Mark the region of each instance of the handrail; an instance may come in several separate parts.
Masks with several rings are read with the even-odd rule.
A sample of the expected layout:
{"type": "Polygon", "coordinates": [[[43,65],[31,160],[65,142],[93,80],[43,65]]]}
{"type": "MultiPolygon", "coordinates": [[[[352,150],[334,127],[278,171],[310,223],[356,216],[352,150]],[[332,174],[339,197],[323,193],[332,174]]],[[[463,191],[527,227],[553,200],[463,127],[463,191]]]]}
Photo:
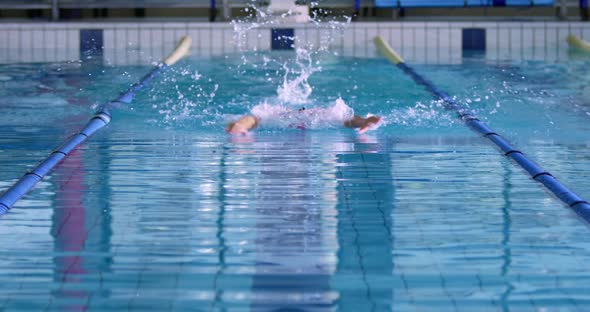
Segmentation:
{"type": "Polygon", "coordinates": [[[63,160],[77,147],[93,134],[107,125],[111,120],[111,110],[125,104],[129,104],[133,101],[135,94],[145,86],[160,73],[164,71],[175,63],[181,58],[186,55],[191,44],[191,38],[186,36],[181,39],[179,43],[172,53],[161,63],[155,66],[150,72],[124,92],[119,95],[116,99],[102,106],[81,130],[74,134],[33,169],[29,171],[17,182],[0,196],[0,216],[4,214],[23,196],[27,193],[46,175],[63,160]]]}
{"type": "Polygon", "coordinates": [[[405,64],[402,58],[379,36],[374,38],[374,42],[377,48],[390,62],[394,64],[417,83],[427,89],[434,97],[443,102],[444,106],[448,109],[457,112],[457,116],[473,131],[482,135],[496,145],[503,152],[505,156],[513,160],[521,167],[530,174],[531,177],[542,184],[558,198],[565,203],[587,222],[590,223],[590,204],[573,192],[559,181],[550,173],[546,171],[527,157],[520,150],[516,149],[507,141],[477,118],[472,112],[463,107],[453,99],[446,93],[437,88],[429,81],[416,72],[413,68],[405,64]]]}

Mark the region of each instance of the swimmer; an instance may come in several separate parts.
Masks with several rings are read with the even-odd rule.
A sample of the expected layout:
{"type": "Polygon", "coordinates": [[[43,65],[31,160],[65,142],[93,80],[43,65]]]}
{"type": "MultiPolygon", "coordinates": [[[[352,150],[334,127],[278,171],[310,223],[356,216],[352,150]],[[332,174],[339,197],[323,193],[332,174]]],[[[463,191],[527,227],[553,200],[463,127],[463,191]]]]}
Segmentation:
{"type": "Polygon", "coordinates": [[[265,103],[253,107],[250,114],[243,116],[236,121],[229,123],[226,128],[226,132],[233,134],[247,134],[249,130],[256,128],[262,123],[267,124],[272,124],[292,128],[302,129],[318,127],[318,123],[329,126],[334,125],[357,129],[360,134],[378,126],[382,119],[380,116],[369,116],[365,118],[354,114],[352,108],[348,107],[342,99],[337,99],[333,106],[326,108],[308,108],[303,107],[296,110],[289,109],[279,105],[272,105],[265,103]]]}

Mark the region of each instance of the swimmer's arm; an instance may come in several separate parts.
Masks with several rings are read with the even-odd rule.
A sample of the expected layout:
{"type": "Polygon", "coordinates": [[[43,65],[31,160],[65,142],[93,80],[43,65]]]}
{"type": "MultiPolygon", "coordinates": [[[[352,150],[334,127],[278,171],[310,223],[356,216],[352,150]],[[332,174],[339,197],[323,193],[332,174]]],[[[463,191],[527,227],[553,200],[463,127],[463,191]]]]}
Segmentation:
{"type": "Polygon", "coordinates": [[[246,115],[237,120],[237,121],[229,123],[226,128],[226,132],[230,133],[231,134],[246,134],[249,130],[253,129],[258,126],[259,122],[259,119],[251,115],[246,115]]]}

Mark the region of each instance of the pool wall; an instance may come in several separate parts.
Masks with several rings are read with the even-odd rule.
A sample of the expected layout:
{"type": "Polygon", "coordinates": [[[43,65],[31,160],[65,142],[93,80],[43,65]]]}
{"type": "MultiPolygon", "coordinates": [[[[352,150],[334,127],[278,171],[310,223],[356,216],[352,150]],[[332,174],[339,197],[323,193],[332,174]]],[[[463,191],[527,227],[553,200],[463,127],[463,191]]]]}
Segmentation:
{"type": "Polygon", "coordinates": [[[360,22],[338,27],[328,24],[302,24],[258,27],[243,31],[237,39],[234,26],[228,23],[174,22],[147,22],[91,23],[0,23],[0,63],[45,62],[71,61],[80,59],[84,49],[101,49],[100,54],[108,64],[119,65],[143,64],[160,59],[173,48],[179,38],[187,34],[193,38],[193,56],[210,57],[236,53],[242,50],[270,50],[273,46],[273,35],[280,35],[282,30],[293,31],[296,37],[294,47],[312,45],[316,47],[326,47],[342,56],[363,57],[374,57],[377,53],[371,41],[374,36],[380,35],[405,56],[408,62],[419,63],[446,64],[461,63],[464,49],[483,50],[488,60],[539,60],[550,61],[567,60],[569,56],[566,38],[568,34],[573,34],[585,40],[590,40],[590,24],[580,22],[360,22]]]}

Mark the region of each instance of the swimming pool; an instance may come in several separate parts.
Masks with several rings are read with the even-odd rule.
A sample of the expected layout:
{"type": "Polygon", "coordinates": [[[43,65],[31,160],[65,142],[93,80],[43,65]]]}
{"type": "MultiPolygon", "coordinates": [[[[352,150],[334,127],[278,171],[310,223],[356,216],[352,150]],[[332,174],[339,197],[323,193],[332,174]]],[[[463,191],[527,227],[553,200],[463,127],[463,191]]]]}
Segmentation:
{"type": "MultiPolygon", "coordinates": [[[[186,310],[341,310],[346,311],[419,310],[583,310],[588,303],[590,246],[583,238],[588,225],[490,146],[484,139],[471,132],[401,72],[380,59],[362,59],[314,53],[312,62],[296,53],[263,52],[238,56],[184,59],[137,97],[133,105],[116,111],[111,125],[91,138],[1,219],[0,309],[9,310],[186,310]],[[280,103],[278,92],[285,81],[285,67],[293,71],[287,83],[311,70],[308,83],[314,91],[305,97],[302,85],[290,87],[299,97],[293,107],[323,106],[341,98],[359,113],[384,115],[385,125],[362,136],[348,129],[322,127],[305,131],[264,126],[249,137],[229,137],[223,130],[225,123],[262,102],[280,103]]],[[[414,68],[476,111],[477,115],[584,198],[589,198],[589,127],[587,59],[573,57],[566,62],[522,61],[488,61],[477,54],[463,58],[461,65],[418,65],[414,68]]],[[[2,127],[0,145],[1,190],[7,188],[68,136],[83,125],[99,104],[111,99],[149,70],[147,66],[107,66],[89,60],[82,62],[0,65],[2,127]]]]}

